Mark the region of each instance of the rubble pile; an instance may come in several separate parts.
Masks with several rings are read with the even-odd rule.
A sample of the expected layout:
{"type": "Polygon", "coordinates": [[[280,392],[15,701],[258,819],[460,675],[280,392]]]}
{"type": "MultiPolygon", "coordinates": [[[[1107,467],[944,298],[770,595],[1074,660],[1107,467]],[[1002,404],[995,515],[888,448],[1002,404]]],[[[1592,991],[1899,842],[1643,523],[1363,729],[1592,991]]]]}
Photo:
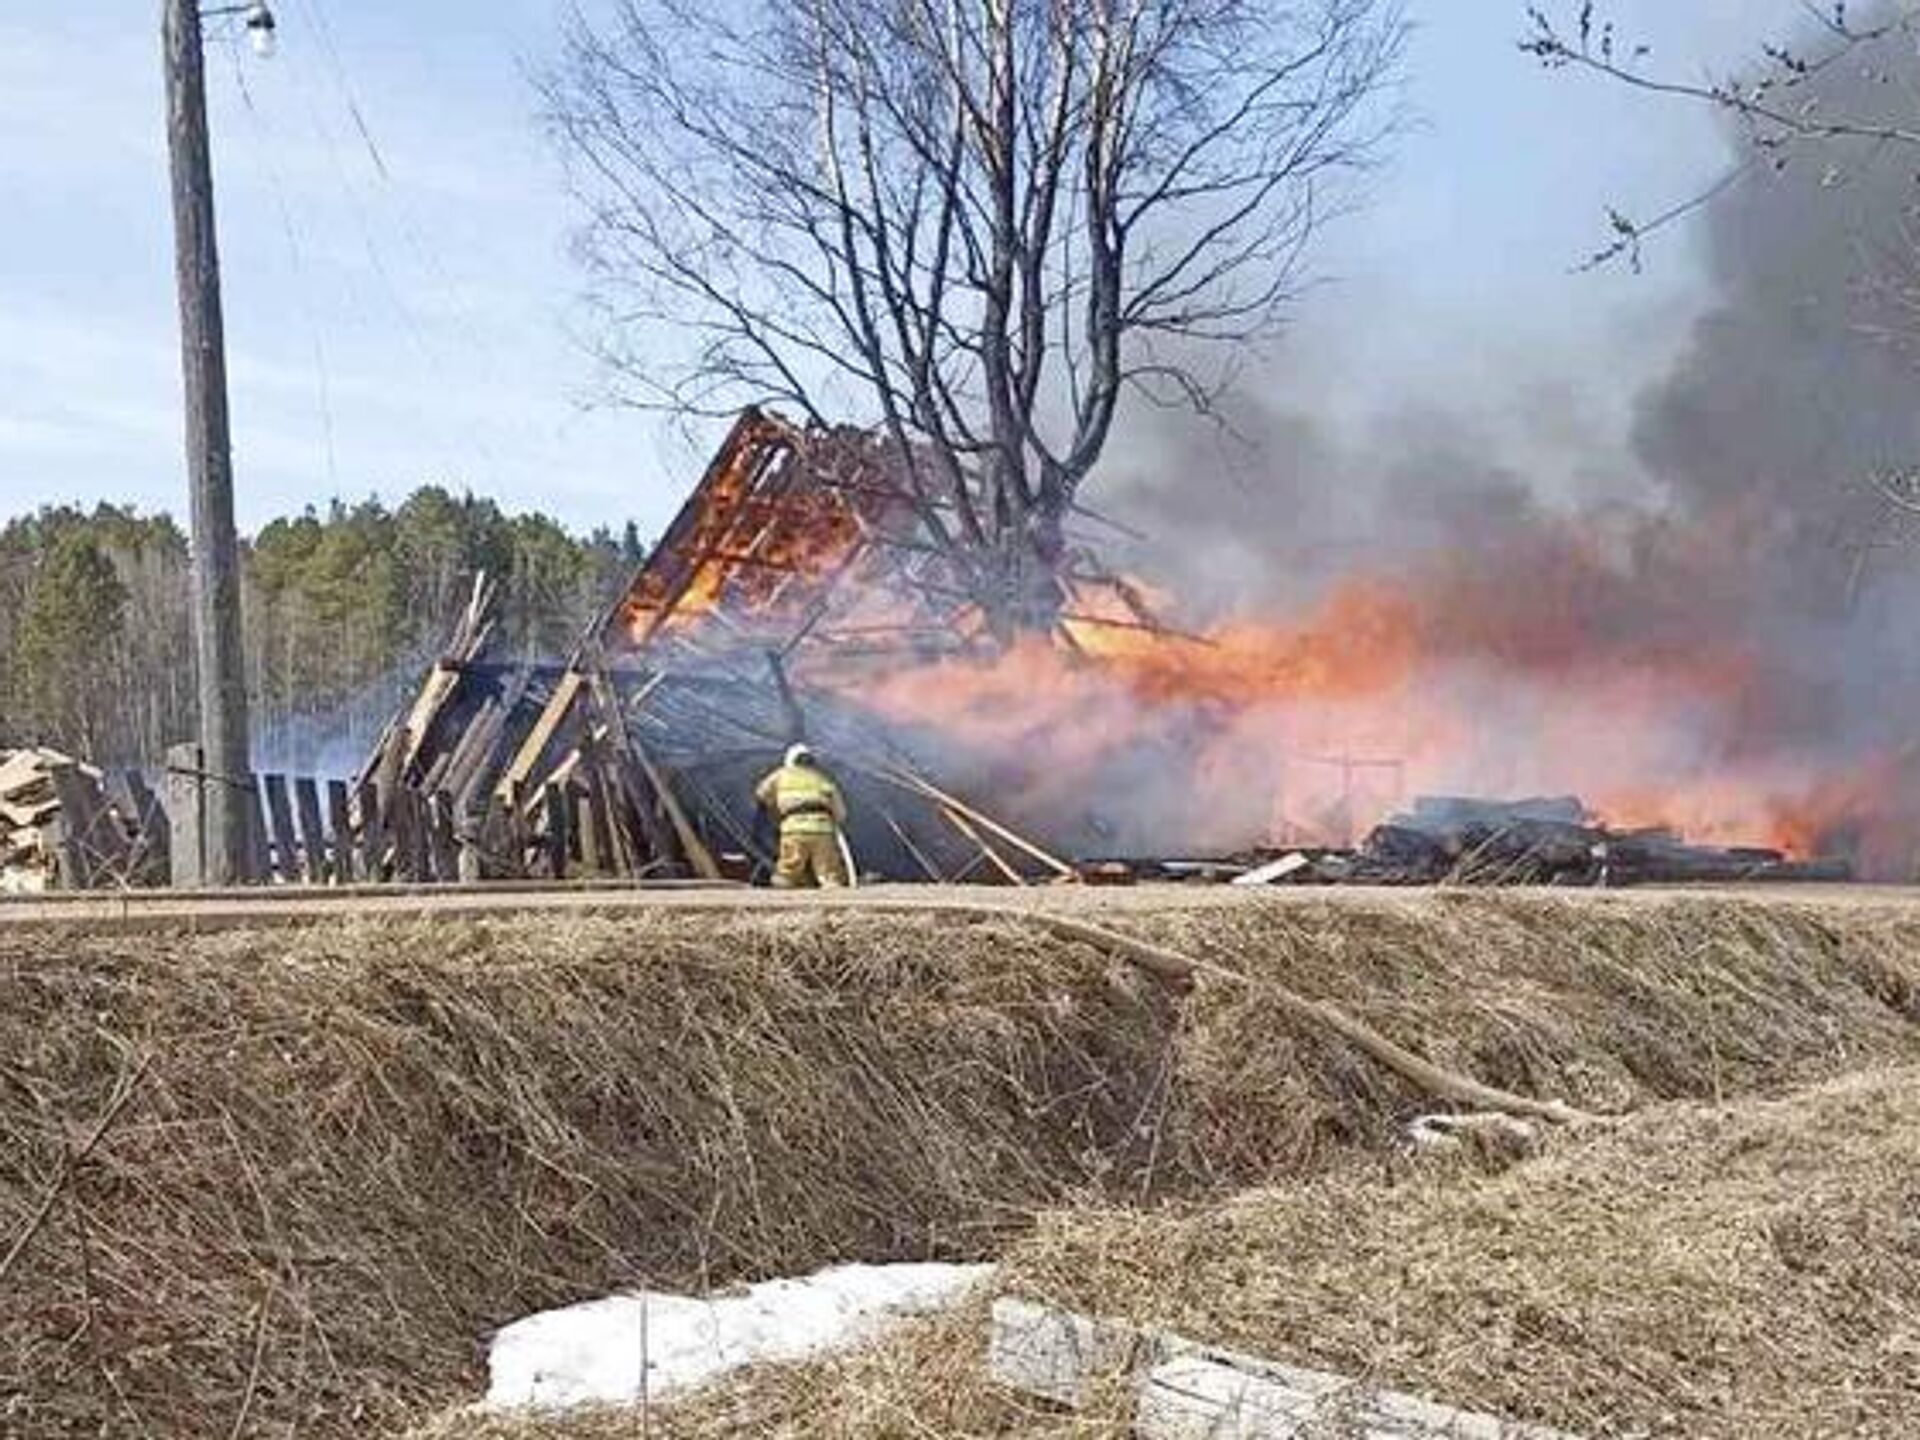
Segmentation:
{"type": "Polygon", "coordinates": [[[1669,828],[1612,830],[1575,796],[1500,801],[1454,796],[1427,796],[1372,830],[1357,850],[1303,853],[1304,863],[1288,867],[1275,883],[1468,884],[1537,884],[1571,886],[1614,886],[1653,883],[1714,883],[1764,881],[1845,881],[1854,877],[1846,860],[1793,860],[1780,850],[1763,847],[1727,847],[1693,844],[1669,828]]]}

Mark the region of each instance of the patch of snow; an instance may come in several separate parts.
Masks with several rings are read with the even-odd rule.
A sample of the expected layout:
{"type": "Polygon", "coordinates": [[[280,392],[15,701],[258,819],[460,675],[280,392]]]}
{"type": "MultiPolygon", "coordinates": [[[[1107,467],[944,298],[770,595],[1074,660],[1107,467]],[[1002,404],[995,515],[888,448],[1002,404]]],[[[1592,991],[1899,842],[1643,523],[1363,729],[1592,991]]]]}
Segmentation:
{"type": "Polygon", "coordinates": [[[754,1363],[795,1361],[866,1343],[900,1320],[950,1308],[992,1273],[988,1265],[899,1264],[839,1266],[802,1279],[767,1281],[741,1291],[700,1298],[653,1291],[613,1297],[527,1317],[502,1328],[492,1341],[486,1409],[559,1408],[583,1404],[630,1404],[672,1397],[754,1363]]]}

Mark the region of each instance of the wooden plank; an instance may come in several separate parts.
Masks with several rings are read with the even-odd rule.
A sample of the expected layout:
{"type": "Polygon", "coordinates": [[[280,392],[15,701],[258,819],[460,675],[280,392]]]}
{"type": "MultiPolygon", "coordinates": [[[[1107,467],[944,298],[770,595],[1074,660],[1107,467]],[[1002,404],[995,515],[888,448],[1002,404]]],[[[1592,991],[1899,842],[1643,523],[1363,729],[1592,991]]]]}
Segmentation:
{"type": "Polygon", "coordinates": [[[0,800],[0,820],[14,828],[26,829],[45,823],[58,808],[58,801],[49,793],[46,799],[31,804],[0,800]]]}
{"type": "Polygon", "coordinates": [[[317,782],[312,777],[300,776],[293,781],[293,800],[300,833],[303,880],[310,884],[322,884],[332,877],[329,870],[327,842],[317,782]]]}
{"type": "Polygon", "coordinates": [[[336,884],[351,884],[360,880],[363,874],[353,832],[349,787],[346,782],[338,779],[327,781],[326,796],[328,823],[331,833],[331,855],[329,872],[336,884]]]}
{"type": "Polygon", "coordinates": [[[1028,881],[996,851],[963,815],[942,806],[939,811],[949,822],[976,846],[982,856],[1011,884],[1018,887],[1028,886],[1028,881]]]}
{"type": "Polygon", "coordinates": [[[457,849],[457,879],[463,885],[476,884],[488,877],[489,869],[487,854],[487,816],[474,817],[462,814],[458,803],[454,802],[454,837],[457,849]]]}
{"type": "Polygon", "coordinates": [[[501,778],[497,791],[505,796],[514,783],[529,784],[535,779],[534,772],[542,756],[566,720],[587,683],[587,678],[577,669],[570,669],[556,687],[553,695],[501,778]]]}
{"type": "Polygon", "coordinates": [[[525,878],[531,874],[533,838],[529,830],[528,800],[524,784],[515,784],[504,799],[511,859],[509,873],[513,877],[525,878]]]}
{"type": "Polygon", "coordinates": [[[538,667],[526,663],[516,669],[493,713],[488,731],[476,747],[474,762],[463,776],[455,776],[453,788],[460,814],[483,815],[487,808],[487,797],[495,793],[498,777],[511,755],[502,756],[502,749],[526,707],[526,697],[538,667]]]}
{"type": "Polygon", "coordinates": [[[691,823],[663,774],[635,735],[630,741],[634,755],[660,799],[684,853],[698,876],[704,879],[722,879],[719,866],[691,823]]]}
{"type": "Polygon", "coordinates": [[[376,764],[372,767],[376,809],[381,827],[377,835],[369,837],[369,864],[377,853],[388,874],[397,874],[408,862],[403,842],[409,833],[405,818],[411,813],[403,798],[410,792],[404,781],[404,754],[407,734],[403,726],[390,731],[376,764]]]}
{"type": "Polygon", "coordinates": [[[557,783],[549,783],[544,788],[544,809],[546,826],[545,857],[550,879],[565,879],[569,873],[572,843],[571,830],[570,787],[557,783]]]}
{"type": "Polygon", "coordinates": [[[605,877],[608,869],[606,851],[602,844],[604,829],[604,817],[590,787],[577,796],[577,834],[581,873],[590,878],[605,877]]]}
{"type": "Polygon", "coordinates": [[[361,880],[376,883],[390,875],[390,828],[387,817],[381,808],[379,787],[373,778],[367,777],[357,782],[354,792],[354,847],[357,854],[355,868],[361,880]]]}
{"type": "Polygon", "coordinates": [[[50,789],[50,772],[62,765],[78,765],[77,761],[61,752],[45,748],[12,751],[0,765],[0,798],[12,799],[24,795],[32,795],[50,789]]]}
{"type": "MultiPolygon", "coordinates": [[[[636,757],[636,751],[619,694],[608,680],[596,654],[589,668],[590,696],[598,712],[609,745],[603,753],[611,760],[612,773],[608,781],[614,808],[611,819],[624,871],[636,876],[668,856],[671,848],[666,834],[655,815],[650,785],[636,757]]],[[[649,693],[660,677],[652,678],[643,694],[649,693]]]]}
{"type": "Polygon", "coordinates": [[[273,856],[274,871],[284,883],[299,883],[302,877],[299,855],[298,837],[295,829],[286,776],[278,773],[266,773],[261,776],[273,856]]]}
{"type": "Polygon", "coordinates": [[[382,815],[389,835],[389,874],[391,878],[407,883],[418,883],[423,879],[418,866],[419,852],[418,825],[414,802],[416,797],[409,788],[402,786],[381,796],[382,815]]]}
{"type": "Polygon", "coordinates": [[[434,842],[434,878],[444,885],[457,885],[461,876],[461,821],[453,809],[453,798],[444,791],[439,791],[425,803],[434,842]]]}
{"type": "Polygon", "coordinates": [[[938,868],[928,859],[890,810],[881,807],[882,817],[894,835],[925,874],[926,878],[935,883],[945,883],[945,878],[938,868]]]}
{"type": "Polygon", "coordinates": [[[1233,886],[1250,887],[1270,885],[1308,868],[1312,863],[1308,856],[1298,852],[1293,852],[1238,876],[1229,882],[1233,886]]]}
{"type": "Polygon", "coordinates": [[[623,857],[617,845],[613,810],[613,795],[603,768],[604,752],[598,744],[589,740],[582,743],[583,779],[586,792],[582,818],[583,857],[591,874],[631,873],[631,867],[622,864],[623,857]],[[589,842],[592,850],[590,858],[585,854],[589,842]]]}
{"type": "Polygon", "coordinates": [[[1077,873],[1071,865],[915,774],[896,767],[886,767],[877,772],[881,777],[930,799],[952,815],[964,816],[970,823],[990,833],[1066,878],[1077,879],[1077,873]]]}
{"type": "Polygon", "coordinates": [[[440,883],[456,883],[459,878],[459,848],[456,841],[454,817],[450,798],[443,792],[437,792],[428,797],[426,831],[433,878],[440,883]]]}
{"type": "Polygon", "coordinates": [[[398,813],[402,820],[401,842],[406,858],[404,877],[418,883],[429,883],[432,879],[432,857],[429,833],[430,820],[426,798],[408,787],[403,787],[398,794],[398,813]]]}
{"type": "Polygon", "coordinates": [[[433,788],[445,791],[457,799],[465,791],[468,781],[489,755],[502,727],[505,711],[499,700],[490,696],[484,700],[449,753],[433,788]]]}
{"type": "Polygon", "coordinates": [[[403,772],[419,758],[429,731],[459,684],[462,671],[444,660],[436,665],[415,701],[401,727],[407,739],[403,752],[403,772]]]}
{"type": "MultiPolygon", "coordinates": [[[[240,803],[246,814],[248,883],[270,884],[273,875],[270,834],[266,813],[266,800],[264,790],[256,774],[246,778],[246,789],[240,803]]],[[[208,776],[207,783],[209,787],[227,782],[216,776],[208,776]]]]}

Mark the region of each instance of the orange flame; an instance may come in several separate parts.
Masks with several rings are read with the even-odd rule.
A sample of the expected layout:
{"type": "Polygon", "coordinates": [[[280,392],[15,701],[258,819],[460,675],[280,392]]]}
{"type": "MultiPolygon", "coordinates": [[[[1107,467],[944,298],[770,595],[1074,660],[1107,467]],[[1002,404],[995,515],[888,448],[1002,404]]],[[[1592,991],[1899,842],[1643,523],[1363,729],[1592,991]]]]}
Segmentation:
{"type": "MultiPolygon", "coordinates": [[[[1073,587],[1056,634],[953,658],[903,662],[877,678],[865,668],[849,696],[964,752],[972,790],[1007,815],[1046,828],[1077,816],[1114,843],[1172,851],[1272,843],[1349,842],[1416,793],[1575,794],[1616,827],[1668,827],[1705,842],[1771,844],[1799,856],[1847,846],[1884,874],[1910,872],[1920,795],[1904,758],[1838,766],[1803,743],[1819,718],[1751,625],[1756,516],[1620,525],[1525,516],[1458,553],[1404,559],[1392,572],[1352,575],[1291,615],[1235,613],[1192,636],[1169,634],[1144,616],[1139,586],[1073,587]]],[[[841,636],[907,631],[926,619],[884,583],[862,591],[857,563],[878,512],[856,489],[766,483],[790,431],[747,427],[738,430],[629,597],[622,617],[635,643],[698,625],[723,606],[731,625],[794,621],[845,571],[855,592],[840,614],[841,636]]],[[[951,603],[937,616],[955,643],[981,638],[983,622],[951,603]]]]}
{"type": "MultiPolygon", "coordinates": [[[[1171,637],[1076,607],[1063,644],[1028,638],[987,661],[959,658],[908,668],[862,690],[862,699],[893,719],[921,724],[996,762],[980,779],[1004,803],[1041,823],[1083,810],[1143,808],[1151,819],[1138,841],[1161,847],[1350,841],[1416,793],[1575,794],[1612,826],[1670,828],[1698,842],[1773,846],[1800,857],[1831,851],[1874,782],[1834,780],[1829,767],[1764,744],[1781,683],[1736,644],[1703,645],[1690,594],[1634,594],[1647,577],[1617,570],[1603,548],[1578,535],[1551,534],[1492,563],[1431,562],[1400,579],[1349,579],[1290,622],[1235,615],[1194,638],[1171,637]]],[[[1873,836],[1873,853],[1882,868],[1912,863],[1886,834],[1873,836]]]]}

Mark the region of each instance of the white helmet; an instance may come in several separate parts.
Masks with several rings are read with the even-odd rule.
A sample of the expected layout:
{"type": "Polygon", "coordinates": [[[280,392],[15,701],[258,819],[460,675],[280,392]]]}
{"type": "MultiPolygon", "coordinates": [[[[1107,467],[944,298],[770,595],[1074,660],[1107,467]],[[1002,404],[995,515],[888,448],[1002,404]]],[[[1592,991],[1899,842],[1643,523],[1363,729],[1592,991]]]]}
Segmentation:
{"type": "Polygon", "coordinates": [[[790,766],[807,764],[813,761],[814,753],[806,743],[800,742],[790,746],[785,753],[785,764],[790,766]]]}

